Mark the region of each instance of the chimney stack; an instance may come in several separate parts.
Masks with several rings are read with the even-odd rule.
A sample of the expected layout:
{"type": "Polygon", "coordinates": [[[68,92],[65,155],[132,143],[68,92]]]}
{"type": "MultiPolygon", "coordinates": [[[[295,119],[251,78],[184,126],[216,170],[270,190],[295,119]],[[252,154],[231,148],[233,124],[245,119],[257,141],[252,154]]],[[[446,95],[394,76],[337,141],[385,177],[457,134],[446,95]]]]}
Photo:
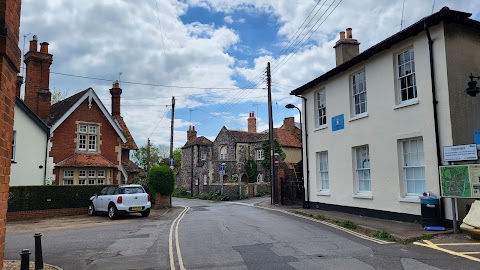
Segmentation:
{"type": "Polygon", "coordinates": [[[248,123],[248,132],[252,133],[256,133],[256,118],[253,111],[249,113],[249,118],[247,119],[248,123]]]}
{"type": "Polygon", "coordinates": [[[112,116],[120,116],[120,102],[122,91],[123,90],[119,87],[119,83],[118,80],[114,82],[111,89],[110,90],[112,103],[111,112],[112,116]]]}
{"type": "Polygon", "coordinates": [[[290,131],[294,131],[295,130],[295,126],[294,117],[288,117],[284,118],[283,124],[283,128],[286,130],[290,131]]]}
{"type": "Polygon", "coordinates": [[[359,54],[359,47],[360,43],[355,39],[353,39],[352,32],[352,28],[346,28],[346,37],[344,31],[340,31],[339,39],[334,47],[336,55],[336,67],[348,61],[359,54]]]}
{"type": "Polygon", "coordinates": [[[190,127],[189,125],[189,130],[187,132],[187,142],[193,142],[197,137],[197,131],[196,133],[195,128],[192,124],[190,127]]]}
{"type": "Polygon", "coordinates": [[[48,43],[44,41],[41,45],[41,50],[38,52],[38,42],[37,37],[35,34],[30,42],[29,51],[25,54],[24,59],[26,66],[25,89],[25,95],[24,100],[26,105],[43,120],[47,119],[50,115],[51,97],[51,93],[49,90],[49,85],[50,67],[53,61],[53,56],[48,53],[48,43]]]}

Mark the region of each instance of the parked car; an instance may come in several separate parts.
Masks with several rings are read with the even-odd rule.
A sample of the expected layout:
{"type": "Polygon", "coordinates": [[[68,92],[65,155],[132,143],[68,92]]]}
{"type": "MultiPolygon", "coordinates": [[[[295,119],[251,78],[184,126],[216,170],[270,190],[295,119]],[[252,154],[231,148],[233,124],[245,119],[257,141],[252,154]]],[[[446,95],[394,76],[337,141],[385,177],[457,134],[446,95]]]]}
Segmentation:
{"type": "Polygon", "coordinates": [[[104,187],[99,194],[96,194],[90,198],[90,201],[88,209],[88,215],[92,216],[100,212],[107,212],[110,219],[115,219],[122,214],[135,213],[141,213],[142,217],[147,217],[150,213],[151,203],[151,199],[149,194],[145,192],[144,188],[140,185],[130,184],[131,185],[111,186],[104,187]]]}

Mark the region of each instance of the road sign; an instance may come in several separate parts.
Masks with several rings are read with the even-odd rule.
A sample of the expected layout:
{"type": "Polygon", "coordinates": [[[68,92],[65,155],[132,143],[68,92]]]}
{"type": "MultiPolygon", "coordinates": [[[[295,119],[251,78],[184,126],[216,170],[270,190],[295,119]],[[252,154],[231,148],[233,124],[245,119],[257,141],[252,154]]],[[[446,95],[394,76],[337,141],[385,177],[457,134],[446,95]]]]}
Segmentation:
{"type": "Polygon", "coordinates": [[[175,158],[171,157],[169,162],[170,164],[168,165],[173,166],[174,166],[174,162],[175,164],[174,159],[175,158]]]}
{"type": "Polygon", "coordinates": [[[223,175],[225,172],[225,163],[221,163],[220,167],[220,171],[223,175]]]}
{"type": "Polygon", "coordinates": [[[274,157],[274,162],[275,166],[278,166],[279,165],[279,161],[278,157],[274,157]]]}

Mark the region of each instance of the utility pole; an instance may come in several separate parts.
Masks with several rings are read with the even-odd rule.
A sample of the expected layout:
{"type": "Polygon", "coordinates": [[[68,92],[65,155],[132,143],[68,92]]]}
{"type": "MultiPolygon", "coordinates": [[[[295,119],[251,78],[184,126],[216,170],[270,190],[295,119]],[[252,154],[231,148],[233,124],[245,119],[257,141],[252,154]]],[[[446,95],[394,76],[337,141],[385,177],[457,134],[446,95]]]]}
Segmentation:
{"type": "Polygon", "coordinates": [[[174,128],[174,118],[175,102],[175,98],[176,97],[172,96],[172,106],[171,123],[171,129],[170,146],[170,160],[173,156],[173,146],[174,128]]]}
{"type": "Polygon", "coordinates": [[[271,190],[271,204],[277,204],[277,192],[276,185],[277,187],[276,178],[274,160],[274,137],[273,122],[272,107],[271,84],[270,61],[267,64],[267,79],[268,101],[268,107],[269,129],[269,138],[270,172],[270,180],[272,192],[271,190]]]}
{"type": "Polygon", "coordinates": [[[147,144],[147,165],[146,163],[147,174],[147,176],[150,168],[150,140],[148,137],[147,144]]]}

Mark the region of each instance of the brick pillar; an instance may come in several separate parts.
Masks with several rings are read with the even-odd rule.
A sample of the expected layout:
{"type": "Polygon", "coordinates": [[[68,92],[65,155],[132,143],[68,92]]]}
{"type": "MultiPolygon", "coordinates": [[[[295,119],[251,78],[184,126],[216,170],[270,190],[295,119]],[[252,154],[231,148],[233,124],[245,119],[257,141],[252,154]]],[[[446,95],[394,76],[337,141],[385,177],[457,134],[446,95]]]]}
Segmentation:
{"type": "Polygon", "coordinates": [[[20,64],[21,52],[18,47],[19,39],[20,16],[21,0],[0,0],[0,98],[0,129],[0,265],[3,265],[6,227],[6,215],[8,204],[8,198],[10,175],[12,137],[13,133],[14,111],[16,90],[17,86],[17,75],[20,71],[20,64]]]}

